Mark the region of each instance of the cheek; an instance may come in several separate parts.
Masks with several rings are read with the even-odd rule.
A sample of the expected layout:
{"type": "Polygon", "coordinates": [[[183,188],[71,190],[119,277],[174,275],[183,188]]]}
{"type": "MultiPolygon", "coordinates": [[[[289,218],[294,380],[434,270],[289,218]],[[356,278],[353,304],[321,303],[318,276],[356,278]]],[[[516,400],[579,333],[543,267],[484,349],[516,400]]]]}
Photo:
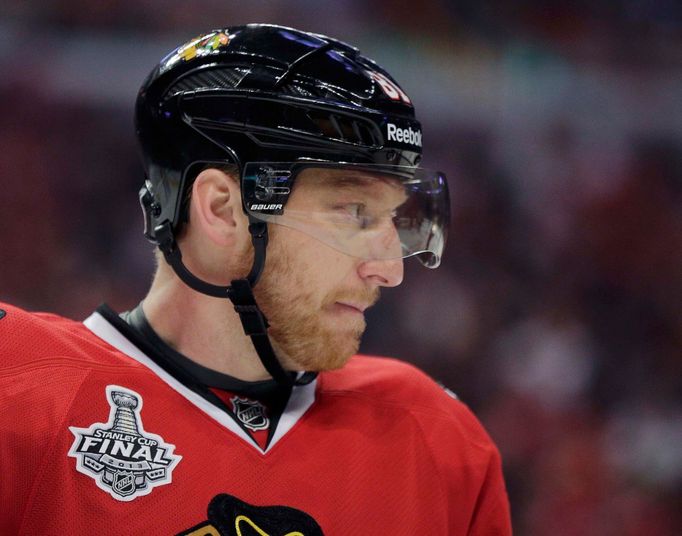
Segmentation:
{"type": "Polygon", "coordinates": [[[279,273],[285,274],[286,280],[282,282],[288,293],[318,297],[319,302],[323,301],[326,296],[342,287],[352,287],[357,286],[357,260],[339,252],[311,237],[298,231],[280,226],[272,225],[271,238],[268,249],[272,262],[280,268],[279,273]]]}
{"type": "Polygon", "coordinates": [[[326,256],[321,254],[311,261],[311,267],[308,271],[309,278],[306,284],[310,290],[315,292],[320,298],[323,305],[327,305],[330,301],[334,301],[335,297],[341,292],[358,288],[358,283],[359,279],[355,259],[333,251],[331,255],[326,256]]]}

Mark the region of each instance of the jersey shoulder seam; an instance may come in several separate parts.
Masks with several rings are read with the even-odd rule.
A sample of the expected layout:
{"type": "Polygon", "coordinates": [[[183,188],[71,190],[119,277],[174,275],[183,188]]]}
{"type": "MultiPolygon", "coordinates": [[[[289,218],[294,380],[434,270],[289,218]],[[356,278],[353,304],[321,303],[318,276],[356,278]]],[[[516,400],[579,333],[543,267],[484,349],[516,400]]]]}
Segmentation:
{"type": "Polygon", "coordinates": [[[141,367],[137,362],[127,363],[113,363],[109,364],[94,362],[86,359],[56,354],[55,356],[43,357],[27,362],[0,369],[0,377],[9,376],[27,371],[44,369],[69,367],[92,371],[96,370],[107,371],[117,371],[121,369],[148,370],[146,367],[141,367]]]}

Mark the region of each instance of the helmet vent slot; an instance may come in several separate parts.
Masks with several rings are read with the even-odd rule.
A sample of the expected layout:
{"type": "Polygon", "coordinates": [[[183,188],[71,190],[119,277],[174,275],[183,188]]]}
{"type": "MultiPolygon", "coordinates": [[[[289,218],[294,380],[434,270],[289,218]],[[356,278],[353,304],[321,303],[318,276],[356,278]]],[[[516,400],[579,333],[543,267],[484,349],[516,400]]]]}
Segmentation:
{"type": "Polygon", "coordinates": [[[296,96],[301,96],[310,98],[325,99],[337,96],[325,87],[318,86],[308,83],[304,83],[299,80],[295,83],[291,83],[284,85],[279,88],[281,93],[296,96]]]}
{"type": "Polygon", "coordinates": [[[288,84],[290,85],[283,86],[281,89],[283,93],[310,98],[320,97],[319,92],[315,92],[300,85],[288,84]]]}
{"type": "Polygon", "coordinates": [[[374,131],[364,122],[339,114],[325,112],[318,110],[309,110],[306,114],[319,130],[319,133],[330,138],[350,143],[368,146],[377,146],[381,145],[380,139],[374,131]]]}
{"type": "Polygon", "coordinates": [[[250,71],[244,68],[233,68],[227,69],[223,68],[221,69],[213,69],[200,71],[189,75],[181,79],[168,90],[165,96],[171,97],[179,93],[201,90],[228,89],[232,89],[238,86],[239,84],[250,71]]]}

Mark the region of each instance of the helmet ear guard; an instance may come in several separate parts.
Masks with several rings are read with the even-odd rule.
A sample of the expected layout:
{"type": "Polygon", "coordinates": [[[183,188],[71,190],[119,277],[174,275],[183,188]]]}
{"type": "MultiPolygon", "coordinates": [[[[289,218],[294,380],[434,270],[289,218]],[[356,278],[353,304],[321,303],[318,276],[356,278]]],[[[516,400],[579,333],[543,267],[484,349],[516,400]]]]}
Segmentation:
{"type": "Polygon", "coordinates": [[[161,207],[155,200],[153,195],[150,190],[150,186],[149,181],[145,181],[145,183],[140,190],[138,195],[144,218],[144,227],[143,234],[148,240],[157,243],[155,230],[155,221],[161,213],[161,207]]]}

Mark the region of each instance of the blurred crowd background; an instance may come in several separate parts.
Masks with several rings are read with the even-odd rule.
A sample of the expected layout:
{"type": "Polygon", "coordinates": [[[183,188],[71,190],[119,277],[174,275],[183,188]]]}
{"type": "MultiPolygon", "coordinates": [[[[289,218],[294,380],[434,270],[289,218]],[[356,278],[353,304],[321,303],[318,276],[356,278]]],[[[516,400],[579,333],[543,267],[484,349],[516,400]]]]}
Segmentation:
{"type": "Polygon", "coordinates": [[[272,22],[328,34],[355,44],[392,72],[412,99],[425,128],[425,165],[446,171],[450,178],[454,220],[443,265],[433,273],[408,260],[404,286],[385,292],[382,302],[371,311],[362,350],[411,360],[458,394],[479,416],[502,451],[516,534],[662,536],[682,534],[682,4],[674,0],[478,1],[426,0],[417,3],[394,0],[168,1],[3,0],[0,31],[0,299],[28,308],[83,318],[103,300],[119,310],[131,309],[144,295],[154,266],[151,246],[142,238],[142,218],[135,196],[143,178],[133,135],[132,108],[141,80],[166,52],[207,29],[246,22],[272,22]]]}

